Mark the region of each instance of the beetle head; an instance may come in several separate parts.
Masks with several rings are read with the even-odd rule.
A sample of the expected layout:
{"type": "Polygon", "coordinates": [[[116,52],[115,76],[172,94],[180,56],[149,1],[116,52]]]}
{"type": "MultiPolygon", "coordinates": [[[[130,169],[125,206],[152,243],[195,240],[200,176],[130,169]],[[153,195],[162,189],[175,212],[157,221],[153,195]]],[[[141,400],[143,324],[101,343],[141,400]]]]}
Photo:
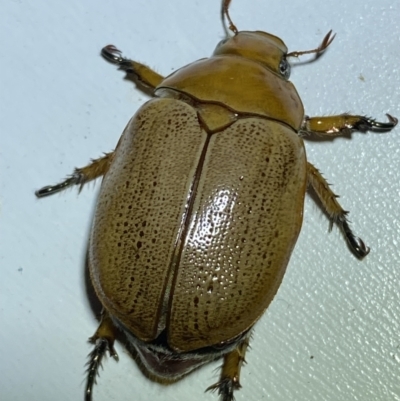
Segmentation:
{"type": "Polygon", "coordinates": [[[270,70],[285,79],[289,79],[290,73],[290,64],[286,61],[287,48],[283,41],[279,38],[271,34],[265,32],[259,31],[250,32],[246,31],[239,32],[232,20],[229,13],[229,7],[232,0],[222,0],[221,16],[223,21],[227,21],[228,25],[224,25],[225,31],[227,38],[221,41],[217,46],[213,54],[214,56],[223,55],[233,55],[240,56],[259,63],[263,65],[270,70]],[[233,38],[229,36],[228,29],[234,34],[233,38]]]}
{"type": "Polygon", "coordinates": [[[315,53],[315,60],[321,55],[334,39],[335,35],[332,35],[332,31],[329,31],[318,48],[304,51],[296,51],[289,53],[287,47],[281,39],[271,34],[260,31],[248,32],[250,31],[239,31],[231,19],[229,12],[229,7],[232,0],[223,0],[221,11],[222,21],[228,20],[229,25],[224,26],[227,37],[218,44],[213,55],[234,55],[243,57],[257,62],[263,65],[270,70],[288,81],[290,74],[290,65],[286,58],[293,57],[298,57],[301,55],[315,53]],[[233,38],[229,36],[228,29],[234,34],[233,38]]]}
{"type": "Polygon", "coordinates": [[[286,55],[288,50],[283,41],[279,38],[271,34],[260,31],[249,32],[251,31],[242,31],[236,33],[233,37],[229,37],[218,44],[213,54],[214,56],[227,55],[240,56],[261,64],[273,72],[281,76],[285,79],[288,79],[290,75],[290,66],[286,59],[286,55]]]}

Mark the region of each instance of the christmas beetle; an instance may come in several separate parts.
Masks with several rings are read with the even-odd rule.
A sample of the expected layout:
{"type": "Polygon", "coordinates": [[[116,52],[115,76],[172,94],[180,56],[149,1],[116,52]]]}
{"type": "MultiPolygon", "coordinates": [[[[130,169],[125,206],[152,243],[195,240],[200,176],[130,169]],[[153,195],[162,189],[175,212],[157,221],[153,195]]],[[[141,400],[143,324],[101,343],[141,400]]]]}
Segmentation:
{"type": "Polygon", "coordinates": [[[136,77],[137,81],[152,92],[153,98],[141,107],[127,125],[114,151],[73,172],[71,176],[60,184],[45,187],[35,192],[38,197],[50,195],[74,185],[81,187],[96,178],[103,177],[90,237],[88,262],[92,284],[103,307],[102,320],[91,341],[95,344],[89,362],[85,395],[87,401],[92,399],[93,386],[102,359],[107,351],[117,360],[114,342],[119,332],[135,350],[149,376],[163,382],[175,381],[207,362],[223,357],[220,380],[208,388],[219,393],[222,401],[232,401],[235,390],[240,388],[240,372],[253,327],[271,302],[280,285],[302,224],[304,198],[308,186],[312,187],[332,223],[341,229],[352,252],[360,259],[368,254],[369,248],[352,232],[343,209],[322,175],[307,159],[301,135],[307,133],[333,137],[356,131],[390,131],[398,121],[388,114],[388,122],[379,122],[365,116],[345,114],[321,117],[309,117],[305,115],[301,99],[290,80],[290,66],[288,59],[306,54],[321,55],[335,38],[329,31],[320,46],[312,50],[289,52],[280,38],[262,31],[238,31],[228,14],[230,0],[223,0],[222,15],[227,19],[231,33],[218,44],[212,56],[191,63],[165,78],[143,64],[124,58],[116,47],[109,45],[102,49],[102,57],[136,77]]]}

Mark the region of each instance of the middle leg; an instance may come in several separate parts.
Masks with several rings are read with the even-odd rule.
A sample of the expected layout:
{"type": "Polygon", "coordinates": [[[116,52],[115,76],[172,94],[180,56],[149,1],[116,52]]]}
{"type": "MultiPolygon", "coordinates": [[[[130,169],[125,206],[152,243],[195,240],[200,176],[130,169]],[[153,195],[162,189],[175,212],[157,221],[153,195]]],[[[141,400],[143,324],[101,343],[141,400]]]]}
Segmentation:
{"type": "Polygon", "coordinates": [[[356,255],[357,257],[362,258],[368,254],[370,250],[365,244],[362,239],[354,235],[347,221],[347,217],[348,212],[343,209],[337,200],[338,196],[330,189],[329,185],[317,168],[310,163],[307,163],[307,174],[308,182],[311,186],[320,200],[323,207],[330,218],[331,224],[336,223],[343,233],[351,249],[356,255]]]}

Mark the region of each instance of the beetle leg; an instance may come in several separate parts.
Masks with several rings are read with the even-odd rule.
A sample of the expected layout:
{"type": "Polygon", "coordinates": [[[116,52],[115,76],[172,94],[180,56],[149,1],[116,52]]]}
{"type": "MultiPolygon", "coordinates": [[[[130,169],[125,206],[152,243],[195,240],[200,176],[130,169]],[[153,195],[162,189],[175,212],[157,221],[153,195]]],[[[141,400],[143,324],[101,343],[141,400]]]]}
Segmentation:
{"type": "Polygon", "coordinates": [[[102,360],[107,350],[113,358],[118,362],[118,355],[114,348],[114,343],[117,334],[117,330],[108,313],[103,310],[102,318],[99,326],[94,335],[88,340],[96,345],[93,350],[89,355],[89,359],[87,371],[87,382],[85,390],[85,401],[91,401],[92,399],[93,387],[96,382],[96,378],[98,374],[98,370],[102,363],[102,360]]]}
{"type": "Polygon", "coordinates": [[[85,184],[102,176],[108,171],[114,155],[114,151],[109,153],[107,153],[102,157],[97,159],[93,159],[90,164],[82,168],[76,168],[70,177],[58,184],[44,187],[36,191],[35,194],[39,198],[48,196],[54,194],[74,185],[79,185],[79,193],[85,184]]]}
{"type": "Polygon", "coordinates": [[[306,116],[302,126],[301,131],[314,133],[325,136],[336,136],[349,134],[354,131],[359,131],[364,132],[369,130],[377,132],[383,132],[388,131],[394,128],[398,122],[396,118],[388,114],[387,115],[389,122],[379,122],[371,118],[364,116],[344,114],[321,117],[311,117],[306,116]]]}
{"type": "Polygon", "coordinates": [[[101,55],[108,61],[119,66],[120,69],[125,71],[128,73],[133,73],[141,83],[146,87],[150,89],[155,89],[164,79],[164,77],[157,73],[147,66],[141,63],[122,57],[122,52],[112,45],[109,45],[104,47],[101,51],[101,55]]]}
{"type": "Polygon", "coordinates": [[[354,235],[354,234],[348,224],[347,217],[348,212],[343,209],[337,200],[338,196],[330,189],[329,185],[320,172],[309,162],[307,164],[307,174],[308,182],[316,193],[331,221],[331,228],[334,222],[338,225],[344,234],[348,244],[357,257],[362,258],[369,254],[370,248],[366,246],[362,239],[354,235]]]}
{"type": "Polygon", "coordinates": [[[233,392],[241,388],[240,381],[240,370],[242,365],[245,361],[245,355],[249,342],[248,336],[239,343],[239,344],[235,349],[224,356],[224,360],[220,377],[220,380],[212,386],[208,387],[206,391],[217,391],[220,396],[220,401],[233,401],[234,397],[233,392]]]}

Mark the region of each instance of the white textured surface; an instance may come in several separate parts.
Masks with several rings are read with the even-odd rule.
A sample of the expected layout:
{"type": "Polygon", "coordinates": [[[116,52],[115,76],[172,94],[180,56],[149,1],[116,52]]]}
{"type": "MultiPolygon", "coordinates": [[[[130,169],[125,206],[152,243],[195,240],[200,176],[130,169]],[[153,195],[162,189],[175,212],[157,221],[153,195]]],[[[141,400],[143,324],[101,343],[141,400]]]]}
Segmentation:
{"type": "MultiPolygon", "coordinates": [[[[85,189],[78,198],[75,190],[38,201],[32,192],[40,186],[56,182],[78,167],[114,147],[128,119],[146,98],[123,79],[124,75],[99,57],[101,47],[111,42],[123,50],[125,55],[144,62],[164,74],[201,57],[209,56],[223,34],[219,16],[219,0],[123,1],[63,0],[27,2],[19,0],[3,2],[0,17],[0,46],[2,56],[0,110],[0,266],[1,270],[0,291],[0,399],[7,401],[39,400],[44,401],[83,400],[83,366],[90,348],[85,341],[98,326],[88,303],[84,280],[84,254],[98,183],[85,189]]],[[[327,234],[328,222],[311,200],[307,199],[303,229],[279,293],[256,329],[242,377],[243,389],[235,395],[237,400],[312,401],[377,401],[400,400],[399,206],[400,190],[400,127],[388,134],[352,134],[352,138],[306,143],[309,159],[322,170],[350,214],[354,229],[372,248],[371,254],[361,263],[351,255],[337,230],[327,234]]],[[[313,0],[279,1],[233,0],[231,14],[239,29],[270,31],[283,39],[291,51],[316,47],[331,27],[338,35],[330,48],[318,62],[293,68],[292,77],[309,115],[337,113],[347,111],[371,115],[385,122],[385,111],[400,117],[400,1],[357,0],[342,3],[313,0]]],[[[120,363],[107,360],[95,391],[95,400],[217,400],[216,395],[202,392],[217,379],[216,364],[201,369],[175,385],[164,388],[145,379],[119,343],[120,363]]]]}

